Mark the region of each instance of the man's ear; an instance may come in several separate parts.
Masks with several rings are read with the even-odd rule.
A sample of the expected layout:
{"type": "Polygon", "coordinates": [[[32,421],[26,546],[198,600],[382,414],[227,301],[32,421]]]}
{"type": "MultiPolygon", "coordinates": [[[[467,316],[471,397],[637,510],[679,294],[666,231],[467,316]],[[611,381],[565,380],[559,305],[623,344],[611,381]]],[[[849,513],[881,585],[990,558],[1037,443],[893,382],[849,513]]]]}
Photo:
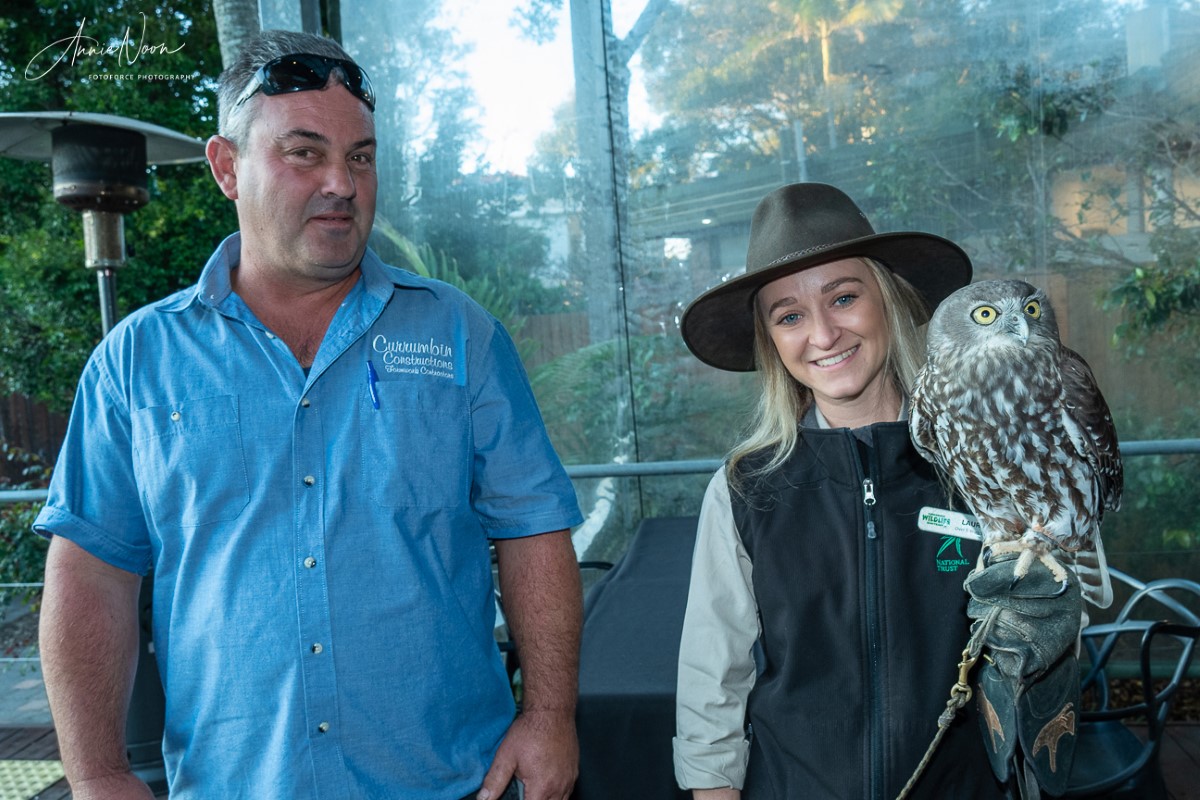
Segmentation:
{"type": "Polygon", "coordinates": [[[215,180],[225,196],[231,200],[238,200],[236,167],[237,155],[237,147],[234,142],[220,135],[213,135],[206,144],[206,154],[210,168],[215,180]]]}

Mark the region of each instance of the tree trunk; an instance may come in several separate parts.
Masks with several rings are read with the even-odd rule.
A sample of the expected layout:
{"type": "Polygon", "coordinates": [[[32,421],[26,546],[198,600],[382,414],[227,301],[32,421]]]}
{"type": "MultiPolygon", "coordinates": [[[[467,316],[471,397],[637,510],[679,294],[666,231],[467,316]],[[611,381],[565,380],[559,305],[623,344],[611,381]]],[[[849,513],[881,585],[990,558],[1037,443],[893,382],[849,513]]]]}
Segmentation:
{"type": "Polygon", "coordinates": [[[822,71],[823,91],[826,107],[826,120],[830,150],[838,149],[838,141],[833,93],[831,65],[831,42],[832,28],[824,21],[819,21],[819,35],[822,71]]]}
{"type": "Polygon", "coordinates": [[[246,41],[261,31],[261,21],[259,13],[258,0],[213,0],[213,12],[216,23],[223,66],[228,68],[241,50],[246,41]]]}

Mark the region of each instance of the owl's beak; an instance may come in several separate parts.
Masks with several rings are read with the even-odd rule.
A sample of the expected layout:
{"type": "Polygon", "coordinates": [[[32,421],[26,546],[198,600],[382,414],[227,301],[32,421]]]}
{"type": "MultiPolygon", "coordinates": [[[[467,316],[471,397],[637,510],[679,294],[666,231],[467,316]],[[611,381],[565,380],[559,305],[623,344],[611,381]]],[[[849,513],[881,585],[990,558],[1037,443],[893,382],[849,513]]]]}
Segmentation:
{"type": "Polygon", "coordinates": [[[1023,347],[1026,344],[1029,336],[1029,329],[1027,321],[1023,314],[1009,316],[1005,324],[1006,332],[1018,340],[1023,347]]]}

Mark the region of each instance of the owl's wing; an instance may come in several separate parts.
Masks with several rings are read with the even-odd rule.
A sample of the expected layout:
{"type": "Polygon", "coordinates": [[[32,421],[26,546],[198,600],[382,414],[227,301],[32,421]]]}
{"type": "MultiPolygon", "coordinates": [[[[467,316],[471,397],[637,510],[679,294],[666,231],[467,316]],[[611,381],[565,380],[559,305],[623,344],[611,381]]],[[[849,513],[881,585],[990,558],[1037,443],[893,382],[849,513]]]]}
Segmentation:
{"type": "Polygon", "coordinates": [[[1063,345],[1060,360],[1063,379],[1065,412],[1082,429],[1084,437],[1083,445],[1084,453],[1100,482],[1101,497],[1104,509],[1114,511],[1119,508],[1123,486],[1123,470],[1114,423],[1111,414],[1090,368],[1083,357],[1063,345]]]}
{"type": "Polygon", "coordinates": [[[927,397],[924,385],[929,376],[927,368],[923,368],[915,378],[909,404],[909,432],[914,445],[922,457],[936,465],[943,465],[934,431],[937,410],[927,397]]]}

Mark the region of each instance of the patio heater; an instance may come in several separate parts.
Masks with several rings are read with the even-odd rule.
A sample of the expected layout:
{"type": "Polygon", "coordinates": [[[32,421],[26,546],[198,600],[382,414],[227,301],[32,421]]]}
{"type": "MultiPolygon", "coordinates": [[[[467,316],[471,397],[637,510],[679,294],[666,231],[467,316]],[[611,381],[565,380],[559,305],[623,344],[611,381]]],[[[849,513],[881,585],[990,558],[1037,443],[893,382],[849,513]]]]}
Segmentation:
{"type": "Polygon", "coordinates": [[[84,265],[97,273],[103,334],[107,334],[116,322],[116,272],[125,264],[124,215],[144,206],[149,200],[147,166],[153,164],[179,164],[204,160],[204,142],[159,126],[113,115],[76,112],[0,112],[0,156],[51,163],[54,197],[59,203],[82,212],[85,250],[84,265]]]}
{"type": "MultiPolygon", "coordinates": [[[[156,125],[113,115],[73,112],[0,113],[0,155],[17,159],[50,162],[55,200],[82,213],[85,251],[84,265],[97,273],[103,335],[107,334],[116,323],[116,272],[125,264],[124,215],[144,206],[149,200],[147,166],[153,164],[178,164],[203,161],[205,142],[156,125]]],[[[153,575],[144,578],[139,599],[139,657],[126,728],[127,747],[132,770],[156,792],[165,794],[166,786],[161,746],[164,727],[164,698],[154,653],[151,619],[153,575]]]]}

